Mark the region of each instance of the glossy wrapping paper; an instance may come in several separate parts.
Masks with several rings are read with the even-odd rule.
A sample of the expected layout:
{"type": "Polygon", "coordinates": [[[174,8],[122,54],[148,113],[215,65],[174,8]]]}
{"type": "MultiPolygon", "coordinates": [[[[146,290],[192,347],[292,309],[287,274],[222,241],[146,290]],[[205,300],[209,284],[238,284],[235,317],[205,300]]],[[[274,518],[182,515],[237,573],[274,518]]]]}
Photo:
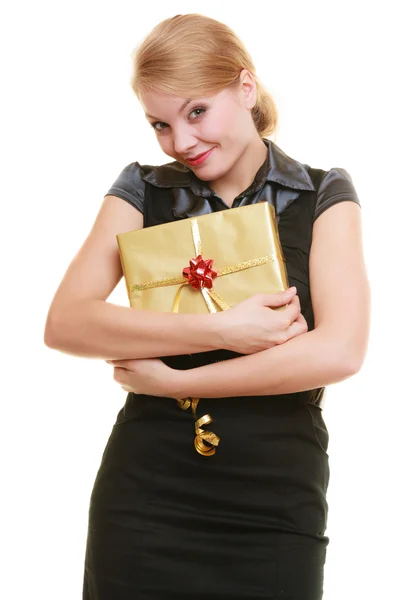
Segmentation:
{"type": "MultiPolygon", "coordinates": [[[[288,288],[288,279],[273,206],[265,201],[255,204],[217,212],[118,234],[117,239],[125,282],[131,307],[142,309],[167,312],[204,313],[224,310],[257,293],[277,293],[288,288]]],[[[198,418],[196,412],[200,398],[185,398],[177,400],[178,406],[184,410],[191,407],[195,421],[195,432],[194,445],[197,452],[205,456],[213,456],[221,439],[214,433],[202,428],[213,421],[209,413],[198,418]]]]}
{"type": "Polygon", "coordinates": [[[288,279],[275,218],[274,207],[265,201],[254,205],[240,207],[118,234],[117,239],[130,306],[135,308],[167,312],[200,313],[226,309],[257,293],[274,293],[288,289],[288,279]],[[201,269],[198,269],[200,288],[195,288],[183,274],[183,269],[190,270],[190,261],[200,255],[206,261],[212,260],[208,270],[217,274],[204,280],[201,287],[201,269]],[[216,300],[207,301],[207,296],[216,292],[216,300]]]}

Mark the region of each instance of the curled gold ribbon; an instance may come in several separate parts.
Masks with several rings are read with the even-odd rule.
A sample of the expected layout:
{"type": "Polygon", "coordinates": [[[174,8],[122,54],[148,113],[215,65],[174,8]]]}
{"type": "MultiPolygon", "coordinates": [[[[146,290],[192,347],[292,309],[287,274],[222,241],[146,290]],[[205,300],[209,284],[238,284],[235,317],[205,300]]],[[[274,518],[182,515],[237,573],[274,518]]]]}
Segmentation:
{"type": "MultiPolygon", "coordinates": [[[[199,402],[199,398],[186,398],[177,400],[177,404],[182,410],[186,410],[191,406],[195,421],[195,432],[194,445],[197,452],[205,456],[211,456],[215,454],[220,438],[213,432],[204,430],[201,426],[212,422],[211,416],[207,414],[198,419],[196,415],[196,409],[199,402]],[[207,446],[204,442],[211,444],[211,446],[207,446]]],[[[139,284],[132,284],[128,287],[130,292],[137,291],[141,291],[153,288],[174,285],[179,285],[173,303],[172,312],[178,313],[181,293],[185,285],[189,284],[188,279],[182,276],[150,281],[139,284]]],[[[226,268],[216,271],[218,277],[266,264],[276,259],[272,256],[264,256],[242,262],[226,268]]],[[[215,290],[202,287],[200,289],[209,312],[216,312],[219,310],[228,310],[230,306],[215,290]]],[[[198,226],[197,219],[191,219],[190,222],[196,256],[202,255],[202,247],[200,234],[198,226]]]]}
{"type": "Polygon", "coordinates": [[[182,410],[186,410],[190,407],[192,408],[192,412],[195,419],[195,432],[194,445],[197,452],[205,456],[211,456],[215,454],[216,450],[215,446],[218,446],[220,439],[215,433],[202,429],[202,425],[211,423],[213,418],[208,414],[204,415],[198,419],[196,413],[196,409],[199,402],[199,398],[186,398],[177,400],[178,405],[182,410]],[[212,446],[207,446],[204,442],[208,442],[212,446]]]}

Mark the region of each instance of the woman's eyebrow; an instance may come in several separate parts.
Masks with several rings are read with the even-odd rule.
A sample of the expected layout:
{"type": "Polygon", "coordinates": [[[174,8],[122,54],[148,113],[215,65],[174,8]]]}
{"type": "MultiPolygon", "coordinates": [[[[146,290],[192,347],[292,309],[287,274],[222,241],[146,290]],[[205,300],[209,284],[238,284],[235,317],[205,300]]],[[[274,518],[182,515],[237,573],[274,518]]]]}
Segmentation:
{"type": "MultiPolygon", "coordinates": [[[[181,113],[184,108],[194,99],[190,98],[186,100],[185,101],[180,108],[178,112],[179,113],[181,113]]],[[[157,117],[150,115],[146,113],[146,117],[151,118],[157,119],[157,117]]]]}

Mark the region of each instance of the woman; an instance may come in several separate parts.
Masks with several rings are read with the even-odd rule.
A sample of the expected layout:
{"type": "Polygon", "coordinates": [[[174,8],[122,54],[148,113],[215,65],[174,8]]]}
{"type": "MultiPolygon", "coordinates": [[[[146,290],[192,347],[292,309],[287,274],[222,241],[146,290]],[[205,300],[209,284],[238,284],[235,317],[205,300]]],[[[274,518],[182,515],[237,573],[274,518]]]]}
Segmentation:
{"type": "Polygon", "coordinates": [[[89,236],[67,270],[49,310],[44,341],[50,347],[76,355],[106,359],[114,368],[114,379],[129,393],[108,439],[91,497],[83,590],[83,600],[180,599],[230,599],[285,598],[309,600],[321,599],[327,542],[328,434],[322,414],[323,387],[359,372],[366,352],[369,324],[369,288],[363,260],[359,201],[349,173],[339,167],[325,171],[297,162],[266,137],[275,131],[278,116],[274,103],[257,78],[252,60],[236,35],[224,24],[199,14],[177,15],[158,24],[137,49],[132,84],[163,152],[174,160],[162,166],[128,164],[107,193],[89,236]],[[263,201],[271,202],[276,210],[280,238],[292,289],[282,294],[258,294],[223,312],[206,315],[159,313],[118,306],[105,302],[123,275],[116,240],[117,233],[263,201]],[[193,445],[193,416],[175,402],[186,397],[200,397],[202,413],[210,413],[221,443],[213,456],[203,456],[193,445]]]}

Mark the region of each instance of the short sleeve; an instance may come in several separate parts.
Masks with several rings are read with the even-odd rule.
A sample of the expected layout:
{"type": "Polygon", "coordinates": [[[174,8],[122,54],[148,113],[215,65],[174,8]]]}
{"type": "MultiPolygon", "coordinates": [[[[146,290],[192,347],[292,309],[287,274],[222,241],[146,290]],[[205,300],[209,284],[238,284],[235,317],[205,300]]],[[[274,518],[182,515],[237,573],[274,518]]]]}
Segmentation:
{"type": "Polygon", "coordinates": [[[314,221],[326,210],[335,204],[344,201],[353,201],[360,205],[360,201],[352,181],[350,174],[343,168],[331,168],[324,176],[322,180],[318,191],[315,209],[314,221]]]}
{"type": "Polygon", "coordinates": [[[133,162],[125,167],[121,172],[111,187],[105,195],[113,195],[121,198],[132,205],[143,214],[144,212],[144,201],[145,183],[142,178],[142,172],[141,165],[137,162],[133,162]]]}

